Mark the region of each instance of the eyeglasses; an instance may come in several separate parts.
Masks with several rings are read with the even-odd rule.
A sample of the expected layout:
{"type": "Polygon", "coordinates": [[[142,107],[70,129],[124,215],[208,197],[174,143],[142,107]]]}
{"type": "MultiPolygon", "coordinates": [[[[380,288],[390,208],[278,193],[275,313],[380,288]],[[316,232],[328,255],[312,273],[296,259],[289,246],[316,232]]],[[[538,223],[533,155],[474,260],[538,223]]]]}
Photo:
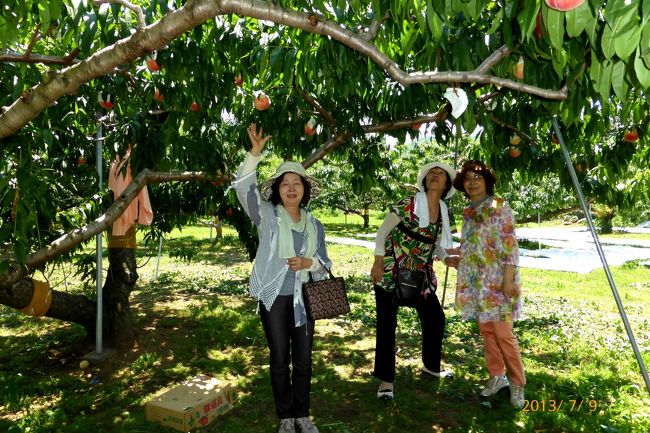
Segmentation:
{"type": "Polygon", "coordinates": [[[476,180],[477,181],[483,179],[484,176],[482,174],[478,173],[473,173],[475,174],[471,175],[468,174],[463,177],[463,182],[468,182],[472,180],[476,180]]]}

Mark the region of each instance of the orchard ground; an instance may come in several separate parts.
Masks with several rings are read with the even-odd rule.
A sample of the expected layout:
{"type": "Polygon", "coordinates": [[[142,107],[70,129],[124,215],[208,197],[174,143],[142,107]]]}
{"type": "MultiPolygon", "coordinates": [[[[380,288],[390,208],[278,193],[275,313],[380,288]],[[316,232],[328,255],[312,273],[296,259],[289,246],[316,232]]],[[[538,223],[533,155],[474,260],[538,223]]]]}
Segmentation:
{"type": "MultiPolygon", "coordinates": [[[[485,402],[477,396],[487,375],[476,325],[460,321],[452,307],[453,283],[448,285],[445,302],[447,322],[443,364],[457,374],[454,380],[438,380],[420,373],[420,334],[417,316],[407,309],[399,310],[396,399],[386,403],[375,398],[378,382],[371,377],[374,349],[374,300],[368,275],[373,251],[363,246],[328,243],[329,253],[335,264],[334,274],[346,277],[353,311],[346,317],[318,322],[315,341],[312,415],[321,432],[579,432],[644,432],[650,430],[650,400],[602,268],[584,274],[527,268],[522,269],[525,286],[525,317],[516,326],[529,382],[525,395],[529,401],[525,411],[512,410],[505,394],[485,402]]],[[[49,319],[26,317],[6,307],[0,307],[0,432],[173,432],[144,419],[144,403],[155,394],[201,372],[231,382],[237,386],[237,401],[234,410],[200,430],[204,432],[276,432],[277,426],[268,373],[266,344],[254,303],[246,294],[251,265],[233,230],[224,226],[224,239],[210,240],[210,227],[188,227],[165,238],[161,261],[157,264],[157,245],[140,245],[137,251],[140,278],[131,300],[139,331],[138,342],[132,349],[82,371],[79,358],[93,349],[80,326],[49,319]],[[179,251],[191,252],[191,263],[171,256],[179,251]]],[[[650,364],[650,323],[646,312],[650,310],[650,272],[636,260],[611,268],[646,364],[650,364]]],[[[353,219],[346,225],[342,216],[322,215],[328,236],[363,239],[363,235],[374,232],[380,221],[373,217],[370,229],[364,231],[353,219]]],[[[73,268],[69,264],[47,275],[55,289],[93,295],[94,285],[71,278],[73,268]]],[[[446,271],[437,263],[440,282],[446,271]]],[[[449,282],[456,280],[453,268],[449,273],[449,282]]]]}

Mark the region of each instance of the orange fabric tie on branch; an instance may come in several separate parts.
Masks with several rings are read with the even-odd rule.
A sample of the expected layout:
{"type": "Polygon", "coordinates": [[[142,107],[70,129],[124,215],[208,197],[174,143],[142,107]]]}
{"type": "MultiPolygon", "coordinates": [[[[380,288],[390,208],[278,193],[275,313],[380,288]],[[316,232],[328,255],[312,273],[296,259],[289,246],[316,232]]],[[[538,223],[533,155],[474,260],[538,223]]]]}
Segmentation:
{"type": "MultiPolygon", "coordinates": [[[[139,193],[137,197],[133,200],[121,215],[115,220],[112,230],[112,234],[116,236],[121,236],[125,235],[127,231],[136,221],[141,224],[150,225],[153,219],[153,214],[146,185],[139,193]]],[[[108,186],[113,192],[116,201],[132,180],[130,161],[131,146],[129,148],[122,159],[117,155],[111,165],[108,181],[108,186]],[[121,174],[126,163],[126,170],[124,175],[121,174]]]]}
{"type": "Polygon", "coordinates": [[[36,317],[40,317],[46,314],[50,307],[52,299],[52,290],[47,282],[43,282],[32,279],[33,287],[34,289],[31,301],[27,306],[19,310],[21,313],[36,317]]]}

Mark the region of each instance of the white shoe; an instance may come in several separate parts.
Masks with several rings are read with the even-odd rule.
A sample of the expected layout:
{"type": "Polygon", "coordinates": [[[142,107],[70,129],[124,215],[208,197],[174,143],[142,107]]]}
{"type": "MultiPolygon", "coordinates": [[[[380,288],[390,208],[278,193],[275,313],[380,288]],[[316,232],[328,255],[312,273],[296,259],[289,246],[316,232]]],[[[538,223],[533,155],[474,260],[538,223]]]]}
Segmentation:
{"type": "Polygon", "coordinates": [[[295,418],[295,425],[299,433],[320,433],[316,427],[311,420],[307,417],[295,418]]]}
{"type": "Polygon", "coordinates": [[[392,386],[388,387],[382,383],[379,388],[377,392],[377,398],[381,400],[392,400],[394,396],[393,393],[393,388],[392,386]]]}
{"type": "Polygon", "coordinates": [[[421,369],[422,372],[426,373],[435,377],[442,378],[453,378],[453,372],[444,370],[440,370],[439,372],[435,372],[431,370],[429,370],[426,366],[422,366],[421,369]]]}
{"type": "Polygon", "coordinates": [[[503,389],[509,387],[509,382],[506,376],[492,376],[488,381],[485,388],[480,393],[481,397],[490,397],[496,394],[503,389]]]}
{"type": "Polygon", "coordinates": [[[295,429],[294,420],[293,418],[285,418],[280,420],[280,426],[278,432],[279,433],[295,433],[295,429]]]}
{"type": "Polygon", "coordinates": [[[513,407],[519,409],[523,409],[525,403],[524,390],[525,387],[517,385],[510,383],[510,401],[513,407]]]}

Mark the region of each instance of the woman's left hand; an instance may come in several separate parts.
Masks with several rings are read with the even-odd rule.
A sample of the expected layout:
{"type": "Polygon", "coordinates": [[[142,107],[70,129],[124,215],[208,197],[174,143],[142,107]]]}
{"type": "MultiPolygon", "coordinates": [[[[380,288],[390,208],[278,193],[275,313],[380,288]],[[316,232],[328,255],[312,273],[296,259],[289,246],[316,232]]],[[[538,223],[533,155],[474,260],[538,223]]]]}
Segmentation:
{"type": "Polygon", "coordinates": [[[308,258],[298,257],[294,257],[287,259],[287,261],[290,269],[293,271],[297,271],[310,268],[312,264],[312,259],[308,258]]]}

